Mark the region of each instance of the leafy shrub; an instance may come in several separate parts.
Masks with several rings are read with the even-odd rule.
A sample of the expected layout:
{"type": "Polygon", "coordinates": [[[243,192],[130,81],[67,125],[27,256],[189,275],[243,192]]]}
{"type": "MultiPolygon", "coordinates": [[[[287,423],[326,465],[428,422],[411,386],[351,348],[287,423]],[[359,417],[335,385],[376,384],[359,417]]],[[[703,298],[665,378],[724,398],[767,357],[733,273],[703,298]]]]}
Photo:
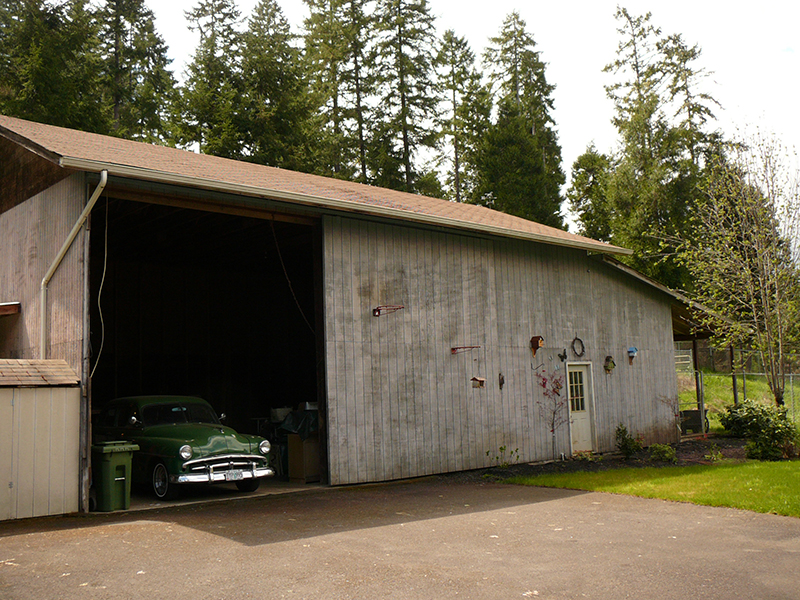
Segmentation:
{"type": "Polygon", "coordinates": [[[796,427],[788,418],[786,408],[761,404],[748,399],[736,405],[728,406],[720,421],[724,428],[732,435],[739,437],[745,437],[749,440],[745,447],[746,457],[761,460],[775,460],[793,456],[796,452],[795,445],[797,441],[798,433],[796,427]]]}
{"type": "Polygon", "coordinates": [[[669,445],[656,443],[651,445],[649,448],[651,460],[657,461],[673,463],[677,462],[676,450],[669,445]]]}
{"type": "Polygon", "coordinates": [[[486,451],[486,455],[497,467],[504,468],[509,468],[511,465],[519,462],[519,449],[517,448],[511,450],[505,446],[501,446],[496,454],[493,457],[491,451],[486,451]]]}
{"type": "Polygon", "coordinates": [[[602,456],[593,454],[592,451],[579,451],[574,454],[573,457],[574,460],[590,462],[602,461],[602,456]]]}
{"type": "Polygon", "coordinates": [[[615,433],[616,446],[625,459],[629,459],[643,449],[641,436],[637,436],[635,437],[628,432],[627,427],[622,424],[619,424],[615,433]]]}
{"type": "Polygon", "coordinates": [[[725,430],[734,437],[747,438],[757,436],[763,428],[765,423],[770,419],[770,410],[772,407],[750,400],[745,400],[736,405],[731,405],[726,408],[726,413],[721,414],[720,421],[725,430]]]}

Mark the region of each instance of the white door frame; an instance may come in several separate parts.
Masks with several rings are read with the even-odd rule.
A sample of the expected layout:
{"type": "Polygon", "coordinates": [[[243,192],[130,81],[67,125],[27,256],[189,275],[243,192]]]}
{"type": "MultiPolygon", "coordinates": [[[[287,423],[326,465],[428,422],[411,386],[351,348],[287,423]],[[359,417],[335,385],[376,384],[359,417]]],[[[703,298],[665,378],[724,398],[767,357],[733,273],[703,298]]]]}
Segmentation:
{"type": "Polygon", "coordinates": [[[571,367],[587,367],[589,381],[585,383],[586,388],[589,392],[589,416],[591,432],[590,435],[591,438],[592,452],[595,452],[597,448],[596,435],[596,421],[594,381],[592,365],[592,361],[566,361],[565,372],[566,377],[565,386],[567,390],[567,405],[569,420],[570,452],[573,453],[572,446],[572,429],[571,406],[569,399],[569,372],[571,367]]]}

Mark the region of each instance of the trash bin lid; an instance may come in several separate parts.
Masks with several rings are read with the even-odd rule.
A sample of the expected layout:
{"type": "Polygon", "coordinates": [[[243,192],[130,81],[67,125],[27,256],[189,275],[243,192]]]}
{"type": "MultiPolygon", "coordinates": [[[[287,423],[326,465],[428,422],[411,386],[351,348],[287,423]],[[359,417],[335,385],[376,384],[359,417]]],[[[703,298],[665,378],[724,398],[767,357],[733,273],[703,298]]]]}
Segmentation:
{"type": "Polygon", "coordinates": [[[124,441],[112,441],[108,442],[104,442],[92,446],[92,451],[100,453],[133,452],[139,450],[139,446],[135,444],[124,441]]]}

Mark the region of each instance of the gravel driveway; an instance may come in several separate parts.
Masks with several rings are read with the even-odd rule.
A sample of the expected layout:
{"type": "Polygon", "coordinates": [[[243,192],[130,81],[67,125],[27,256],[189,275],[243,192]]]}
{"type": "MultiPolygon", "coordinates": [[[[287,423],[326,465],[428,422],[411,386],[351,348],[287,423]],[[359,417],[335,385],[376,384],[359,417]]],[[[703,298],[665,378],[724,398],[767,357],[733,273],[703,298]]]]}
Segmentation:
{"type": "Polygon", "coordinates": [[[129,600],[279,598],[301,599],[588,598],[687,599],[800,598],[800,519],[604,494],[522,487],[441,477],[433,477],[399,483],[327,489],[121,514],[77,516],[0,523],[0,596],[3,600],[123,598],[129,600]]]}

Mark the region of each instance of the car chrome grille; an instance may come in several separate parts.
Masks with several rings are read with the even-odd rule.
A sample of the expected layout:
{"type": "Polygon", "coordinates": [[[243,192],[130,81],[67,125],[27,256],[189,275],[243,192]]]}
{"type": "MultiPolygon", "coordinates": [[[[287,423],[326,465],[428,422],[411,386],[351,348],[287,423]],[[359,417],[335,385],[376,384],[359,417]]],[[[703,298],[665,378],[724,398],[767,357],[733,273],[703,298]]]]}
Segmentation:
{"type": "Polygon", "coordinates": [[[196,472],[222,472],[232,470],[249,470],[266,465],[266,461],[264,457],[253,455],[223,455],[221,456],[211,456],[188,461],[183,465],[185,471],[196,472]]]}

